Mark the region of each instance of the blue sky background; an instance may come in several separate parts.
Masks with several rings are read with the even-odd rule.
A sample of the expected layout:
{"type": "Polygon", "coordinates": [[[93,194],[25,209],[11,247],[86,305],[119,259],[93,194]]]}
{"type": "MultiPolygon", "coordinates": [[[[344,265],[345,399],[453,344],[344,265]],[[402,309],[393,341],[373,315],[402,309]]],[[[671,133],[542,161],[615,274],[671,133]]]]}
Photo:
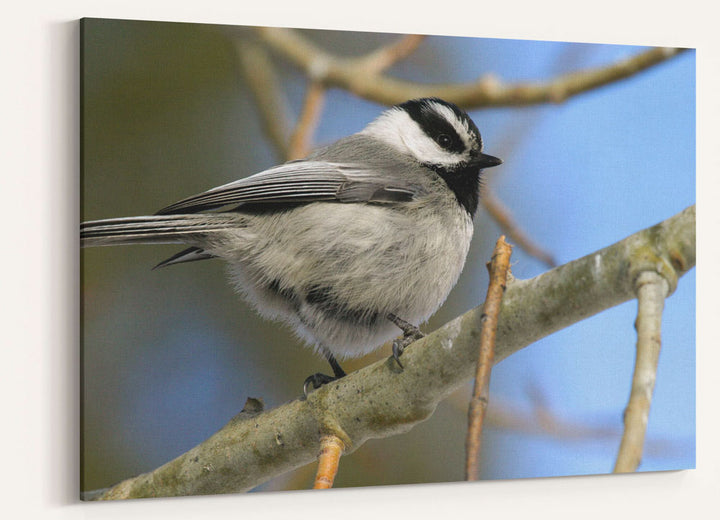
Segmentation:
{"type": "MultiPolygon", "coordinates": [[[[300,345],[284,327],[261,320],[227,285],[219,262],[201,262],[150,272],[150,268],[177,248],[146,246],[83,251],[83,316],[84,480],[90,490],[159,466],[205,439],[240,410],[247,396],[260,397],[271,407],[297,397],[306,375],[325,368],[325,362],[300,345]]],[[[562,104],[469,111],[483,134],[486,152],[502,157],[506,163],[487,172],[487,183],[510,210],[522,228],[563,263],[590,253],[671,216],[695,202],[695,54],[690,51],[633,78],[581,95],[562,104]]],[[[266,141],[234,55],[235,32],[227,27],[129,22],[96,23],[85,35],[83,219],[146,214],[184,197],[271,166],[280,160],[266,141]]],[[[540,401],[560,420],[595,432],[571,439],[491,426],[485,440],[484,478],[518,478],[611,472],[622,431],[622,415],[629,393],[634,357],[636,303],[631,301],[546,338],[498,364],[492,374],[491,405],[505,406],[531,421],[540,401]]],[[[415,54],[388,73],[424,82],[471,81],[490,72],[504,82],[542,81],[577,69],[600,66],[636,54],[640,47],[488,39],[429,37],[415,54]]],[[[666,302],[658,377],[649,422],[643,471],[689,468],[695,465],[695,270],[682,277],[676,292],[666,302]]],[[[338,486],[461,480],[466,396],[458,391],[427,421],[403,436],[370,442],[344,460],[338,486]]],[[[484,265],[501,230],[480,211],[471,253],[460,281],[443,308],[423,327],[429,331],[482,301],[487,283],[484,265]]],[[[326,143],[360,129],[384,108],[335,89],[328,94],[315,142],[326,143]]],[[[392,40],[392,35],[309,31],[305,34],[340,53],[360,53],[392,40]]],[[[280,62],[278,71],[289,111],[297,115],[306,88],[303,75],[280,62]]],[[[521,279],[536,276],[548,268],[516,247],[512,273],[521,279]]],[[[291,485],[308,487],[301,470],[291,485]]],[[[285,487],[286,477],[261,489],[285,487]]]]}

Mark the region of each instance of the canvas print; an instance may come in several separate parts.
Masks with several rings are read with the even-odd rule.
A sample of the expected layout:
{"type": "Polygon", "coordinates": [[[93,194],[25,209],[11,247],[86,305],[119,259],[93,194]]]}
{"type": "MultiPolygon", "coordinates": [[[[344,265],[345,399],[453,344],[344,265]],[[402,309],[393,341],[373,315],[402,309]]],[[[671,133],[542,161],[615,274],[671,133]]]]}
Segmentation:
{"type": "Polygon", "coordinates": [[[684,48],[443,36],[83,18],[81,27],[81,493],[84,500],[116,499],[676,470],[695,467],[695,51],[684,48]]]}

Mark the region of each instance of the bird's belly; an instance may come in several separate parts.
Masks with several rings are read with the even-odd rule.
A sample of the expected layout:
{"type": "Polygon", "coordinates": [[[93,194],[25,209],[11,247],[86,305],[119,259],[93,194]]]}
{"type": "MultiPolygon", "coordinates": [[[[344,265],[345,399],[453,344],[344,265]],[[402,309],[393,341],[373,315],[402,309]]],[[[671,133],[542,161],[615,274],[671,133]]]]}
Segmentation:
{"type": "Polygon", "coordinates": [[[401,333],[386,317],[392,313],[416,325],[426,321],[444,301],[457,280],[465,262],[472,233],[472,222],[468,214],[458,206],[451,206],[443,216],[422,207],[414,209],[411,214],[380,206],[349,204],[312,204],[295,209],[294,218],[279,219],[273,224],[264,219],[242,231],[248,246],[229,259],[231,275],[237,286],[264,316],[288,322],[300,337],[312,345],[321,345],[340,359],[366,354],[401,333]]]}

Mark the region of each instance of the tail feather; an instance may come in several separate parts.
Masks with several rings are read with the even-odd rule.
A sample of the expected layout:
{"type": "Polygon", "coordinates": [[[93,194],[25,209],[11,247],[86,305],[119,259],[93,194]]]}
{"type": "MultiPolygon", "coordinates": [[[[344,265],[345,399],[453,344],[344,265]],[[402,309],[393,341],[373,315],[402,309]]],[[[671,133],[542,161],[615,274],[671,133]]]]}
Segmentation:
{"type": "Polygon", "coordinates": [[[154,266],[152,270],[178,264],[214,258],[216,257],[200,248],[195,246],[183,250],[167,259],[154,266]]]}
{"type": "Polygon", "coordinates": [[[199,236],[205,234],[224,230],[238,225],[237,216],[230,214],[193,214],[189,215],[172,215],[129,217],[83,222],[80,227],[81,247],[140,244],[185,243],[192,242],[191,235],[199,236]]]}

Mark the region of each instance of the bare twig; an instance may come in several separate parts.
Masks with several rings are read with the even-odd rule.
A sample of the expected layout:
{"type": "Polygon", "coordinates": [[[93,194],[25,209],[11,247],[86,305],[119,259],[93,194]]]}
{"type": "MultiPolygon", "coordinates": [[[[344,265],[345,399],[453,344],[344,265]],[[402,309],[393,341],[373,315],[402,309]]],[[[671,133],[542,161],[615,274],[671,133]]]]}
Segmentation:
{"type": "Polygon", "coordinates": [[[307,155],[310,149],[310,143],[311,137],[318,123],[322,110],[325,93],[325,88],[319,83],[315,82],[311,82],[307,91],[302,111],[297,124],[290,139],[287,156],[288,160],[303,158],[307,155]]]}
{"type": "Polygon", "coordinates": [[[265,133],[284,161],[289,155],[287,137],[289,125],[285,111],[281,109],[283,97],[279,88],[272,61],[263,47],[252,41],[244,39],[237,42],[236,47],[239,59],[239,64],[248,85],[254,97],[259,111],[261,124],[265,133]]]}
{"type": "Polygon", "coordinates": [[[330,434],[321,436],[320,444],[321,448],[318,457],[318,468],[314,483],[313,489],[327,489],[332,488],[335,477],[338,471],[339,460],[345,448],[343,441],[336,435],[330,434]]]}
{"type": "MultiPolygon", "coordinates": [[[[271,142],[286,161],[306,157],[311,147],[311,138],[321,114],[325,91],[323,84],[310,78],[310,83],[301,114],[288,142],[287,136],[287,117],[278,107],[279,101],[282,97],[275,77],[273,64],[264,50],[250,39],[240,39],[236,45],[241,67],[259,108],[262,125],[271,142]]],[[[395,42],[357,59],[358,67],[363,69],[363,74],[377,74],[413,52],[425,37],[418,35],[406,35],[395,42]]]]}
{"type": "Polygon", "coordinates": [[[636,360],[630,399],[625,411],[624,419],[625,427],[614,470],[617,473],[636,471],[641,461],[649,411],[656,377],[658,360],[661,344],[661,324],[664,301],[670,291],[667,280],[654,271],[642,272],[637,280],[638,313],[635,326],[637,330],[636,360]]]}
{"type": "Polygon", "coordinates": [[[531,410],[523,410],[516,404],[511,401],[494,398],[493,405],[488,414],[488,425],[495,428],[533,435],[544,436],[565,441],[585,441],[601,439],[608,440],[616,438],[619,428],[604,426],[590,426],[580,422],[570,421],[558,415],[544,402],[538,402],[536,392],[530,396],[531,402],[531,410]]]}
{"type": "Polygon", "coordinates": [[[393,105],[412,98],[437,96],[466,108],[530,105],[544,103],[558,103],[579,94],[631,76],[675,56],[685,49],[672,48],[653,48],[631,57],[603,67],[578,71],[560,76],[547,82],[531,82],[504,86],[500,81],[489,76],[474,82],[462,84],[424,84],[396,79],[377,73],[362,73],[362,59],[337,57],[319,48],[297,32],[290,29],[258,28],[260,37],[269,47],[302,69],[313,80],[322,82],[326,87],[342,88],[362,98],[386,105],[393,105]]]}
{"type": "MultiPolygon", "coordinates": [[[[312,135],[316,129],[321,113],[326,90],[323,84],[311,78],[310,83],[302,111],[296,126],[290,138],[287,156],[289,160],[298,159],[306,156],[310,152],[312,135]]],[[[413,35],[406,35],[395,42],[357,59],[358,66],[363,69],[363,73],[368,74],[379,73],[410,54],[417,48],[425,36],[413,35]]]]}
{"type": "MultiPolygon", "coordinates": [[[[254,487],[275,476],[311,462],[320,450],[318,432],[340,432],[348,455],[369,439],[385,437],[405,432],[431,415],[439,402],[470,379],[478,356],[477,340],[482,311],[476,307],[415,343],[403,353],[405,369],[400,372],[392,358],[375,363],[312,392],[306,400],[296,400],[263,413],[243,413],[203,443],[153,471],[127,480],[102,493],[88,493],[87,499],[111,499],[237,492],[254,487]]],[[[677,215],[606,248],[527,280],[514,279],[507,285],[497,329],[496,362],[554,332],[635,297],[635,282],[639,273],[654,270],[668,281],[670,294],[676,289],[677,278],[695,265],[695,207],[691,206],[677,215]]]]}
{"type": "Polygon", "coordinates": [[[399,61],[407,57],[415,51],[425,38],[425,35],[405,35],[393,43],[364,56],[358,60],[358,66],[369,73],[380,73],[399,61]]]}
{"type": "Polygon", "coordinates": [[[491,370],[494,363],[495,347],[498,318],[509,274],[509,265],[512,248],[505,240],[505,236],[501,236],[497,241],[489,268],[490,272],[490,279],[486,299],[482,309],[480,339],[480,347],[475,376],[475,383],[468,411],[468,428],[466,440],[466,457],[465,480],[476,481],[479,476],[479,461],[482,436],[483,423],[489,399],[489,387],[491,370]]]}
{"type": "Polygon", "coordinates": [[[510,212],[501,202],[488,187],[483,188],[482,204],[485,209],[505,233],[510,236],[511,240],[527,253],[552,268],[557,265],[554,257],[549,253],[533,242],[528,236],[517,224],[514,220],[510,212]]]}

